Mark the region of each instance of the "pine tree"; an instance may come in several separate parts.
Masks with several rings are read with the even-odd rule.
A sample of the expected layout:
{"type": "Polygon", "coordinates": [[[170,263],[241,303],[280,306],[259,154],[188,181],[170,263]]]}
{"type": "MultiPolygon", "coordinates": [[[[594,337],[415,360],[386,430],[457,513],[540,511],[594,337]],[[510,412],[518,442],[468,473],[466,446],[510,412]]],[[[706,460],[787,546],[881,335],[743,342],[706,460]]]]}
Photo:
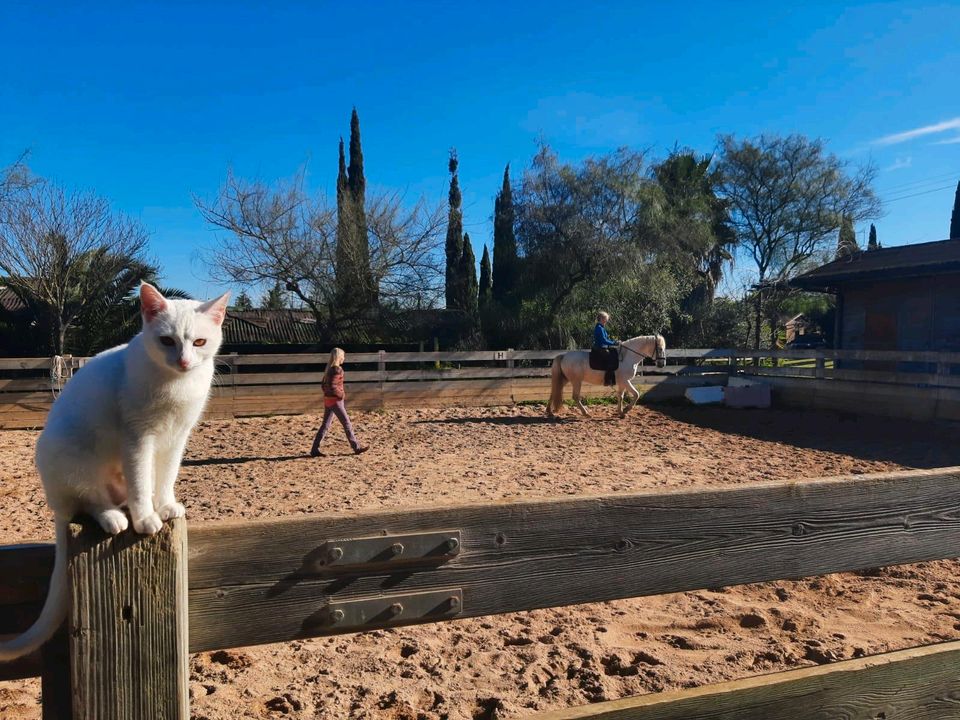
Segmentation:
{"type": "Polygon", "coordinates": [[[243,312],[253,310],[253,304],[249,296],[245,290],[241,290],[234,303],[232,309],[238,312],[243,312]]]}
{"type": "Polygon", "coordinates": [[[349,152],[349,166],[347,170],[347,183],[351,200],[351,209],[353,229],[353,240],[356,266],[355,270],[365,305],[373,308],[378,304],[379,293],[371,271],[369,244],[365,208],[365,181],[359,119],[356,108],[352,108],[349,152]]]}
{"type": "Polygon", "coordinates": [[[280,283],[276,282],[272,288],[268,292],[261,300],[260,308],[267,310],[277,310],[286,308],[285,294],[280,283]]]}
{"type": "Polygon", "coordinates": [[[869,232],[868,251],[878,250],[880,246],[877,239],[877,235],[875,225],[871,223],[869,232]]]}
{"type": "Polygon", "coordinates": [[[463,235],[463,250],[459,264],[460,293],[459,304],[461,309],[470,317],[476,317],[478,310],[478,286],[475,255],[473,251],[471,242],[468,234],[463,235]]]}
{"type": "Polygon", "coordinates": [[[502,188],[495,199],[493,254],[492,281],[494,299],[506,303],[515,291],[519,264],[517,252],[517,245],[514,230],[514,210],[508,164],[505,169],[502,188]]]}
{"type": "Polygon", "coordinates": [[[838,238],[836,257],[840,258],[849,256],[858,251],[859,247],[857,243],[852,220],[849,216],[845,216],[842,220],[838,238]]]}
{"type": "Polygon", "coordinates": [[[960,239],[960,180],[958,182],[951,219],[949,239],[960,239]]]}
{"type": "Polygon", "coordinates": [[[448,167],[451,177],[449,195],[449,208],[445,250],[446,254],[445,293],[446,305],[447,309],[464,309],[460,302],[463,294],[461,288],[463,279],[460,273],[460,266],[463,253],[463,233],[461,203],[462,199],[458,179],[458,162],[456,150],[451,149],[448,167]]]}
{"type": "Polygon", "coordinates": [[[478,307],[482,310],[492,297],[492,270],[488,247],[484,245],[480,268],[478,303],[478,307]]]}

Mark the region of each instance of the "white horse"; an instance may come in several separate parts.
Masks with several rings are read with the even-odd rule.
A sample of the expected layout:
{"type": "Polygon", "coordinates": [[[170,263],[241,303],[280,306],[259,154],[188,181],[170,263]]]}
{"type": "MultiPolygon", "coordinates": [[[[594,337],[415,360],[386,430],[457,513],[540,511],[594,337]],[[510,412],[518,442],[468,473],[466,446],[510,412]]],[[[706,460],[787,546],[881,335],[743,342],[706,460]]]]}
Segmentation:
{"type": "MultiPolygon", "coordinates": [[[[632,381],[644,360],[652,360],[660,369],[666,365],[666,346],[664,338],[660,335],[633,337],[619,344],[619,365],[615,373],[618,396],[618,410],[621,418],[639,401],[640,394],[632,381]],[[624,410],[624,396],[629,391],[632,397],[628,405],[624,410]]],[[[589,413],[581,400],[581,387],[584,382],[600,385],[604,384],[605,371],[590,369],[589,364],[589,351],[577,350],[562,354],[555,358],[552,365],[551,395],[547,405],[547,416],[552,418],[562,405],[564,383],[571,382],[573,398],[583,415],[589,417],[589,413]]]]}

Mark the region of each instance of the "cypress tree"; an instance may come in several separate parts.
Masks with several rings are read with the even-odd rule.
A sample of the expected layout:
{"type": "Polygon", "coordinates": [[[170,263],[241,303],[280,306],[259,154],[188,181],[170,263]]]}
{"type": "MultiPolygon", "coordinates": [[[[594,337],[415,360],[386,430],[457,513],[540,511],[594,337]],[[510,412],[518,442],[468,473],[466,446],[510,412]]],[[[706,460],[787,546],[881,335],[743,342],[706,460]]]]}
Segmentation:
{"type": "Polygon", "coordinates": [[[488,248],[484,245],[480,267],[478,305],[479,309],[483,309],[492,296],[492,268],[488,248]]]}
{"type": "Polygon", "coordinates": [[[476,317],[478,310],[478,285],[476,267],[476,260],[468,233],[463,235],[463,250],[460,260],[459,267],[460,289],[461,287],[460,308],[471,318],[476,317]]]}
{"type": "Polygon", "coordinates": [[[868,251],[876,250],[880,247],[877,239],[877,235],[875,225],[871,223],[869,232],[868,251]]]}
{"type": "Polygon", "coordinates": [[[347,173],[343,137],[339,143],[339,168],[336,186],[337,216],[337,230],[335,259],[336,265],[336,284],[338,304],[346,308],[356,303],[358,292],[358,281],[355,264],[356,254],[354,238],[355,230],[352,197],[350,193],[347,173]]]}
{"type": "Polygon", "coordinates": [[[349,190],[353,230],[352,239],[355,250],[355,271],[360,293],[359,301],[370,308],[377,306],[379,293],[371,273],[369,244],[365,211],[365,181],[360,133],[360,125],[357,110],[353,108],[351,118],[351,125],[349,149],[349,166],[347,170],[347,183],[349,190]]]}
{"type": "Polygon", "coordinates": [[[463,251],[463,233],[461,203],[462,199],[458,179],[458,162],[456,150],[451,149],[448,167],[451,177],[449,195],[449,201],[448,224],[445,249],[446,255],[445,291],[446,308],[451,309],[464,309],[460,302],[463,295],[461,288],[463,279],[460,273],[460,268],[463,251]]]}
{"type": "Polygon", "coordinates": [[[511,189],[508,164],[505,168],[502,187],[495,200],[493,254],[492,281],[494,299],[502,303],[507,301],[515,292],[519,265],[514,227],[515,214],[511,189]]]}
{"type": "Polygon", "coordinates": [[[840,258],[848,256],[858,251],[859,247],[856,240],[852,219],[846,215],[842,220],[838,238],[836,257],[840,258]]]}
{"type": "Polygon", "coordinates": [[[951,219],[949,239],[960,239],[960,181],[958,182],[951,219]]]}

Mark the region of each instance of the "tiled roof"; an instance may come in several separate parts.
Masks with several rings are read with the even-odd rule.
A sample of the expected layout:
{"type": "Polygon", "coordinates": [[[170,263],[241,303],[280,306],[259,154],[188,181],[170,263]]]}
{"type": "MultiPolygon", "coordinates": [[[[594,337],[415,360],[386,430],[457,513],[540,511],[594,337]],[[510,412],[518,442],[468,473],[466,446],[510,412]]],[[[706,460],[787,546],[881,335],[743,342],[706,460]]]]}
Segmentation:
{"type": "Polygon", "coordinates": [[[0,312],[15,313],[27,309],[25,305],[17,295],[8,287],[0,285],[0,312]]]}
{"type": "MultiPolygon", "coordinates": [[[[460,313],[442,310],[411,310],[395,313],[389,313],[380,318],[361,318],[343,322],[334,337],[335,342],[360,344],[393,343],[408,343],[426,340],[458,326],[463,321],[460,313]]],[[[298,344],[309,345],[321,343],[321,334],[314,317],[308,310],[276,310],[228,311],[224,326],[224,345],[267,344],[298,344]]]]}
{"type": "Polygon", "coordinates": [[[318,342],[316,322],[311,312],[296,310],[252,310],[250,311],[228,311],[223,327],[224,343],[229,345],[248,344],[313,344],[318,342]]]}

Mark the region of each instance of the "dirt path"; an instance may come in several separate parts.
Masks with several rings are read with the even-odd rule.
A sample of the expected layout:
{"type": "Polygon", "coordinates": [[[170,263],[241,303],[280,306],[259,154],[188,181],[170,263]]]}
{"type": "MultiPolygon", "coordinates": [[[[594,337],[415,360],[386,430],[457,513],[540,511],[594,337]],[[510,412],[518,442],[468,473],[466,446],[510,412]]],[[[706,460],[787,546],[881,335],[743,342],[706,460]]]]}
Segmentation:
{"type": "MultiPolygon", "coordinates": [[[[528,712],[700,684],[960,637],[960,594],[956,562],[942,561],[858,575],[850,574],[546,610],[428,626],[201,654],[192,658],[192,707],[195,718],[392,718],[416,720],[518,717],[528,712]]],[[[355,458],[336,428],[321,459],[306,456],[319,418],[307,416],[202,423],[190,443],[178,489],[192,519],[259,518],[446,503],[701,486],[726,486],[781,479],[960,464],[957,429],[784,411],[731,411],[715,408],[640,408],[625,421],[615,420],[611,408],[596,408],[596,419],[546,423],[537,407],[396,411],[354,415],[359,436],[374,449],[355,458]]],[[[31,459],[36,432],[0,432],[0,543],[48,539],[52,529],[31,459]]],[[[40,719],[38,681],[0,683],[0,718],[40,719]]]]}

